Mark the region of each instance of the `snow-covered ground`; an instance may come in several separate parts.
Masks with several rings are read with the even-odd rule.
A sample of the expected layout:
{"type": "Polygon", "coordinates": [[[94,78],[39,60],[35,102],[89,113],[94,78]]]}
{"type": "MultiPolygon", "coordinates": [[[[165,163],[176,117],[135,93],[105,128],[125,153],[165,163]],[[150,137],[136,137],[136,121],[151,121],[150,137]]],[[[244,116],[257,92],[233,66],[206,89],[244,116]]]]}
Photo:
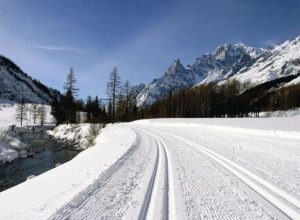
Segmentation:
{"type": "MultiPolygon", "coordinates": [[[[25,145],[21,143],[20,142],[16,137],[15,139],[16,134],[9,132],[6,134],[12,137],[13,137],[13,141],[9,144],[4,141],[0,139],[0,162],[12,161],[13,160],[17,158],[22,154],[24,153],[24,151],[25,145]]],[[[11,125],[14,125],[19,126],[20,122],[16,120],[16,105],[14,104],[2,104],[4,103],[0,104],[0,132],[5,132],[9,130],[11,125]]],[[[39,123],[37,118],[35,125],[33,119],[33,115],[32,115],[28,112],[27,116],[27,120],[25,121],[24,122],[23,126],[27,126],[38,125],[39,123]]],[[[53,118],[50,113],[52,108],[48,105],[45,106],[46,110],[46,119],[45,123],[53,123],[53,118]]],[[[27,108],[30,109],[31,105],[32,104],[27,104],[27,108]]]]}
{"type": "Polygon", "coordinates": [[[265,112],[261,112],[259,113],[259,117],[296,117],[294,116],[300,117],[300,110],[299,108],[294,110],[281,111],[265,112]]]}
{"type": "Polygon", "coordinates": [[[108,126],[108,128],[104,129],[98,137],[96,141],[96,145],[78,154],[74,159],[36,177],[5,191],[0,193],[0,219],[47,219],[57,210],[76,195],[87,187],[100,177],[102,173],[106,170],[118,159],[125,154],[135,141],[135,133],[130,129],[123,126],[108,126]]]}
{"type": "Polygon", "coordinates": [[[0,219],[165,219],[300,219],[300,117],[284,117],[280,118],[172,119],[142,120],[130,123],[110,125],[103,130],[96,140],[96,145],[82,152],[72,160],[58,167],[8,190],[0,194],[0,219]]]}

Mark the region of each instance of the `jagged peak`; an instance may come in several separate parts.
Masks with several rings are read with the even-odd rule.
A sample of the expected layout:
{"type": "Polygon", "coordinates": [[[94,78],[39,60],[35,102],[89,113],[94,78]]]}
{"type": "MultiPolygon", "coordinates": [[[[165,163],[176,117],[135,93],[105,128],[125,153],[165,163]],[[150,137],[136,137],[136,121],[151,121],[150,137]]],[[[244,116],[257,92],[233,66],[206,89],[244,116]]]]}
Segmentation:
{"type": "Polygon", "coordinates": [[[182,65],[179,58],[177,58],[177,60],[176,58],[172,64],[172,66],[178,66],[182,65]]]}
{"type": "Polygon", "coordinates": [[[168,68],[167,74],[173,74],[179,71],[180,71],[184,70],[184,66],[181,64],[180,59],[175,59],[171,66],[168,68]]]}

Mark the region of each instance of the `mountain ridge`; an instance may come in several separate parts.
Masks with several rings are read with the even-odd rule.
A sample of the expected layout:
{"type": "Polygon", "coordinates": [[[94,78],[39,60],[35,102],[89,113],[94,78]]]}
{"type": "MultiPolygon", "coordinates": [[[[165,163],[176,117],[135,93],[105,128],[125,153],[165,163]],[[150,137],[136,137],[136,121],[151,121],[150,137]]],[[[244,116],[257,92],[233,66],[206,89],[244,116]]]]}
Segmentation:
{"type": "Polygon", "coordinates": [[[138,94],[136,100],[138,106],[149,105],[171,93],[184,89],[203,84],[212,83],[222,83],[231,79],[236,79],[242,83],[256,85],[284,76],[292,74],[297,74],[300,69],[300,35],[293,40],[289,40],[268,49],[249,47],[242,43],[234,44],[226,43],[217,47],[214,51],[205,54],[197,58],[193,64],[186,67],[182,65],[179,59],[176,59],[162,76],[145,85],[138,94]]]}
{"type": "Polygon", "coordinates": [[[8,58],[0,54],[0,102],[20,102],[23,98],[25,102],[38,103],[49,103],[55,98],[60,98],[61,94],[58,90],[50,88],[39,81],[34,79],[24,72],[23,72],[21,68],[8,58]]]}

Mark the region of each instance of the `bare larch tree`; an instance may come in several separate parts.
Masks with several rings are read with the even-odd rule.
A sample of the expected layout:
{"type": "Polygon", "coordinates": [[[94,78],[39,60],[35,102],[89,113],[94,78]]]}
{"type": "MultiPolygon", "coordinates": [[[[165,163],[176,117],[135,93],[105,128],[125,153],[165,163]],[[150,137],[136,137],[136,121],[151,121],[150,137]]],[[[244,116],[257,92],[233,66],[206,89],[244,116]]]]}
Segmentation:
{"type": "Polygon", "coordinates": [[[113,124],[116,120],[116,115],[115,117],[116,109],[116,100],[118,93],[119,95],[121,80],[116,67],[115,66],[110,74],[109,79],[109,80],[107,83],[106,88],[106,92],[108,96],[108,97],[111,101],[112,107],[112,117],[111,121],[113,124]]]}

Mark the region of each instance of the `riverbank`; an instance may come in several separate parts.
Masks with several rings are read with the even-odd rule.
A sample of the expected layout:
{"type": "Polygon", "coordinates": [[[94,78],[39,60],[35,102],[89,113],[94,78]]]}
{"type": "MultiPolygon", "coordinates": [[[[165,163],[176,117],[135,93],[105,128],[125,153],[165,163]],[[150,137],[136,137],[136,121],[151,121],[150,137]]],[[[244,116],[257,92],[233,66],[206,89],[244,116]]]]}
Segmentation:
{"type": "Polygon", "coordinates": [[[95,138],[97,137],[101,130],[104,126],[103,124],[94,124],[85,123],[81,124],[62,124],[47,132],[50,136],[56,140],[66,144],[71,148],[77,150],[84,150],[92,146],[95,138]]]}
{"type": "Polygon", "coordinates": [[[0,191],[2,191],[21,183],[25,181],[30,177],[37,176],[53,168],[70,160],[76,156],[79,152],[69,148],[64,144],[56,141],[50,138],[46,131],[50,128],[42,128],[28,129],[22,128],[18,133],[20,140],[26,147],[26,152],[23,157],[21,157],[9,163],[0,164],[0,191]]]}
{"type": "Polygon", "coordinates": [[[95,145],[79,153],[76,157],[69,161],[36,177],[14,187],[0,193],[0,204],[7,204],[0,207],[1,219],[47,219],[59,208],[97,179],[102,173],[123,155],[125,154],[135,141],[136,137],[134,132],[130,129],[121,125],[109,125],[103,129],[95,141],[95,145]]]}
{"type": "MultiPolygon", "coordinates": [[[[4,162],[11,162],[16,159],[22,157],[26,157],[26,146],[19,140],[18,133],[23,130],[26,130],[31,127],[36,127],[39,125],[37,120],[34,121],[32,115],[28,113],[27,120],[24,120],[22,128],[17,126],[21,123],[16,120],[16,105],[12,103],[0,103],[0,164],[4,162]],[[11,130],[11,126],[14,126],[14,131],[11,130]]],[[[50,113],[52,108],[48,105],[46,105],[46,117],[45,124],[48,125],[53,126],[52,121],[53,123],[53,118],[50,113]]],[[[29,110],[32,106],[32,104],[25,104],[29,110]]]]}

